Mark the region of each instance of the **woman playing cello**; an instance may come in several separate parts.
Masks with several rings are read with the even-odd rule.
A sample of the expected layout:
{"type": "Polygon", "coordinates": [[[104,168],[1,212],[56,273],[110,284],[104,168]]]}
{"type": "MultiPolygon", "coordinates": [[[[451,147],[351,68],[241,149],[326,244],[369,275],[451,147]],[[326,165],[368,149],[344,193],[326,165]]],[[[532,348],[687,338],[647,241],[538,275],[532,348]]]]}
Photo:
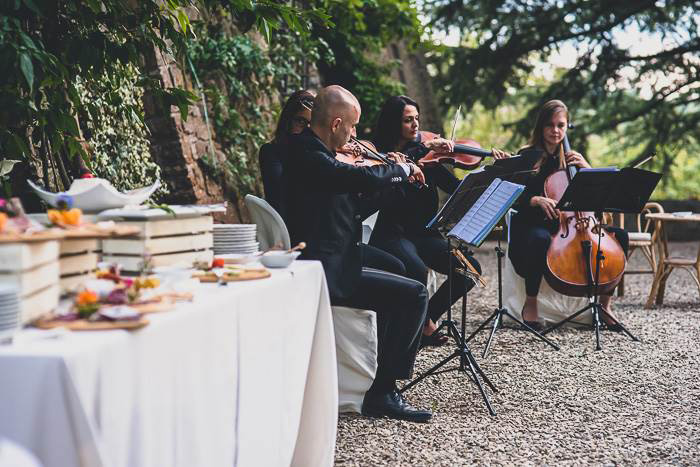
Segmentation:
{"type": "MultiPolygon", "coordinates": [[[[591,168],[588,163],[581,154],[575,151],[564,152],[563,143],[569,123],[569,114],[566,105],[558,100],[550,100],[544,104],[539,113],[528,145],[520,151],[521,155],[537,159],[536,174],[531,180],[515,206],[518,212],[512,219],[510,229],[510,241],[508,253],[516,272],[525,279],[526,289],[526,299],[522,311],[522,317],[525,323],[537,330],[541,330],[542,326],[538,321],[537,297],[542,278],[545,272],[547,252],[551,243],[551,235],[556,230],[560,212],[556,209],[557,201],[544,196],[544,187],[547,177],[568,165],[580,168],[591,168]]],[[[624,230],[613,227],[606,227],[607,231],[615,236],[626,255],[628,247],[628,235],[624,230]]],[[[610,303],[611,295],[601,295],[601,303],[607,312],[611,313],[610,303]]],[[[620,331],[620,325],[605,317],[609,330],[620,331]]]]}

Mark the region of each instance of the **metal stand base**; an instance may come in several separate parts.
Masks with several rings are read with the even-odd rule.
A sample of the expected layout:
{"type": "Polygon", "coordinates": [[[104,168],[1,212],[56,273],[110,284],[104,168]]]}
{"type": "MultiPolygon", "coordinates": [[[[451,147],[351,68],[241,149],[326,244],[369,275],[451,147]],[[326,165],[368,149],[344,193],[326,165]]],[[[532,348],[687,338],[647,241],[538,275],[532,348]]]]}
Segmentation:
{"type": "Polygon", "coordinates": [[[491,416],[496,416],[496,413],[491,404],[488,395],[485,390],[482,380],[495,392],[498,392],[496,388],[481,369],[463,337],[457,327],[454,321],[450,321],[444,320],[438,330],[438,331],[444,328],[450,336],[454,337],[458,343],[457,348],[448,356],[422,374],[405,385],[405,386],[399,390],[403,393],[419,383],[426,378],[430,376],[451,371],[458,371],[463,373],[467,373],[470,378],[476,385],[491,416]],[[444,369],[441,368],[455,358],[459,358],[459,364],[455,367],[444,369]]]}
{"type": "Polygon", "coordinates": [[[493,322],[490,334],[481,358],[485,358],[488,353],[494,336],[498,329],[503,328],[503,319],[504,315],[521,325],[522,328],[532,334],[536,337],[556,350],[559,350],[559,346],[554,343],[516,317],[507,310],[503,308],[502,291],[502,259],[505,255],[501,247],[499,238],[498,245],[495,249],[498,260],[498,299],[499,303],[498,308],[465,340],[468,344],[474,337],[489,325],[489,323],[493,322]]]}
{"type": "Polygon", "coordinates": [[[619,325],[623,333],[636,342],[640,340],[628,331],[621,323],[610,315],[602,306],[599,302],[594,301],[563,320],[544,330],[541,334],[545,335],[551,332],[576,318],[587,311],[591,309],[592,317],[592,327],[594,331],[596,339],[596,351],[600,351],[602,348],[600,342],[600,333],[602,322],[603,324],[602,317],[607,317],[612,320],[614,325],[619,325]]]}
{"type": "MultiPolygon", "coordinates": [[[[469,348],[465,339],[466,331],[466,312],[467,296],[466,291],[462,298],[461,323],[459,330],[452,317],[451,306],[448,310],[448,315],[435,332],[445,329],[448,335],[455,341],[456,347],[452,354],[448,356],[422,374],[405,385],[400,391],[402,393],[410,389],[429,376],[452,371],[466,373],[478,388],[490,415],[496,415],[483,385],[482,380],[495,392],[499,392],[481,369],[469,348]],[[458,366],[446,369],[441,368],[456,358],[460,359],[458,366]]],[[[450,241],[448,237],[449,270],[448,279],[450,296],[452,296],[452,255],[450,241]]]]}

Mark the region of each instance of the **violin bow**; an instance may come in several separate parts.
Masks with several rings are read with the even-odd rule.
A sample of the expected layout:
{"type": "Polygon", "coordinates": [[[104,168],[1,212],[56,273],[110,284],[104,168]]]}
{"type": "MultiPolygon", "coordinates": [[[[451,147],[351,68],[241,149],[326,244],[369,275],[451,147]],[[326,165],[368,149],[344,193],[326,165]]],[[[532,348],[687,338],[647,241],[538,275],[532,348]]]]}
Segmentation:
{"type": "Polygon", "coordinates": [[[461,110],[461,103],[456,110],[452,124],[452,128],[450,136],[450,140],[454,143],[455,139],[456,127],[461,110]]]}

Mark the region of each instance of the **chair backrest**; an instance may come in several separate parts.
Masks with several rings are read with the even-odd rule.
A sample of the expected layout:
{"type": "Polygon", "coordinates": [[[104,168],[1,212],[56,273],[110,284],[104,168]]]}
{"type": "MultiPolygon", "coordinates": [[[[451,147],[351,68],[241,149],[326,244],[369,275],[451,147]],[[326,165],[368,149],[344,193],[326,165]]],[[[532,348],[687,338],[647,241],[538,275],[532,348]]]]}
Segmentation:
{"type": "Polygon", "coordinates": [[[245,202],[248,210],[253,221],[257,226],[257,235],[261,250],[264,251],[273,247],[285,249],[289,249],[291,246],[288,230],[282,218],[276,210],[265,200],[250,194],[245,196],[245,202]]]}

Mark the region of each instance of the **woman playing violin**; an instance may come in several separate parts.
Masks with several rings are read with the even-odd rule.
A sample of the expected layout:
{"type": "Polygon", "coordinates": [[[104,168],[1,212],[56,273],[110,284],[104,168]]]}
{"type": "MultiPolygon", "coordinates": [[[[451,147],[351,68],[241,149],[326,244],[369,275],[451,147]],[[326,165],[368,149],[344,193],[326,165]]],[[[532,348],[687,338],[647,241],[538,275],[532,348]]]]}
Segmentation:
{"type": "MultiPolygon", "coordinates": [[[[438,188],[450,194],[458,187],[459,179],[443,165],[437,165],[423,168],[427,187],[420,189],[405,187],[405,198],[390,207],[381,209],[369,243],[394,255],[404,262],[408,277],[427,284],[428,267],[443,274],[448,274],[449,258],[447,251],[447,241],[436,231],[426,229],[426,225],[437,213],[439,201],[438,188]]],[[[406,96],[396,96],[388,99],[384,104],[374,128],[373,141],[378,150],[384,152],[394,151],[403,153],[411,160],[416,162],[432,150],[449,151],[453,150],[453,142],[439,137],[425,142],[421,142],[420,125],[420,107],[414,100],[406,96]]],[[[449,286],[446,281],[430,299],[428,310],[428,320],[423,330],[423,345],[440,345],[447,340],[444,336],[434,335],[436,324],[441,315],[474,284],[459,274],[454,274],[452,297],[449,296],[449,286]]],[[[481,267],[472,256],[467,259],[478,272],[481,267]]],[[[504,157],[505,153],[495,150],[496,157],[504,157]]]]}
{"type": "MultiPolygon", "coordinates": [[[[556,207],[557,201],[543,196],[545,180],[556,171],[570,165],[580,168],[590,168],[589,164],[581,154],[575,151],[563,152],[563,141],[569,124],[569,114],[566,105],[558,100],[550,100],[543,105],[538,115],[529,144],[520,151],[522,156],[537,158],[536,173],[527,185],[525,190],[514,207],[518,211],[511,221],[508,253],[515,270],[521,276],[525,278],[526,290],[526,298],[522,313],[523,320],[530,326],[536,329],[543,329],[538,320],[537,297],[546,265],[546,258],[551,239],[552,232],[556,230],[559,213],[556,207]]],[[[612,226],[605,229],[615,236],[626,255],[628,247],[628,234],[623,230],[612,226]]],[[[602,295],[601,304],[610,313],[610,295],[602,295]]],[[[620,325],[607,323],[610,330],[620,331],[620,325]]],[[[605,316],[606,322],[610,320],[605,316]]]]}
{"type": "Polygon", "coordinates": [[[282,110],[277,124],[273,140],[260,148],[259,155],[259,160],[266,201],[284,217],[283,193],[283,163],[287,156],[287,152],[290,145],[290,137],[301,133],[310,123],[314,99],[314,95],[311,91],[301,90],[295,92],[289,97],[282,110]]]}

